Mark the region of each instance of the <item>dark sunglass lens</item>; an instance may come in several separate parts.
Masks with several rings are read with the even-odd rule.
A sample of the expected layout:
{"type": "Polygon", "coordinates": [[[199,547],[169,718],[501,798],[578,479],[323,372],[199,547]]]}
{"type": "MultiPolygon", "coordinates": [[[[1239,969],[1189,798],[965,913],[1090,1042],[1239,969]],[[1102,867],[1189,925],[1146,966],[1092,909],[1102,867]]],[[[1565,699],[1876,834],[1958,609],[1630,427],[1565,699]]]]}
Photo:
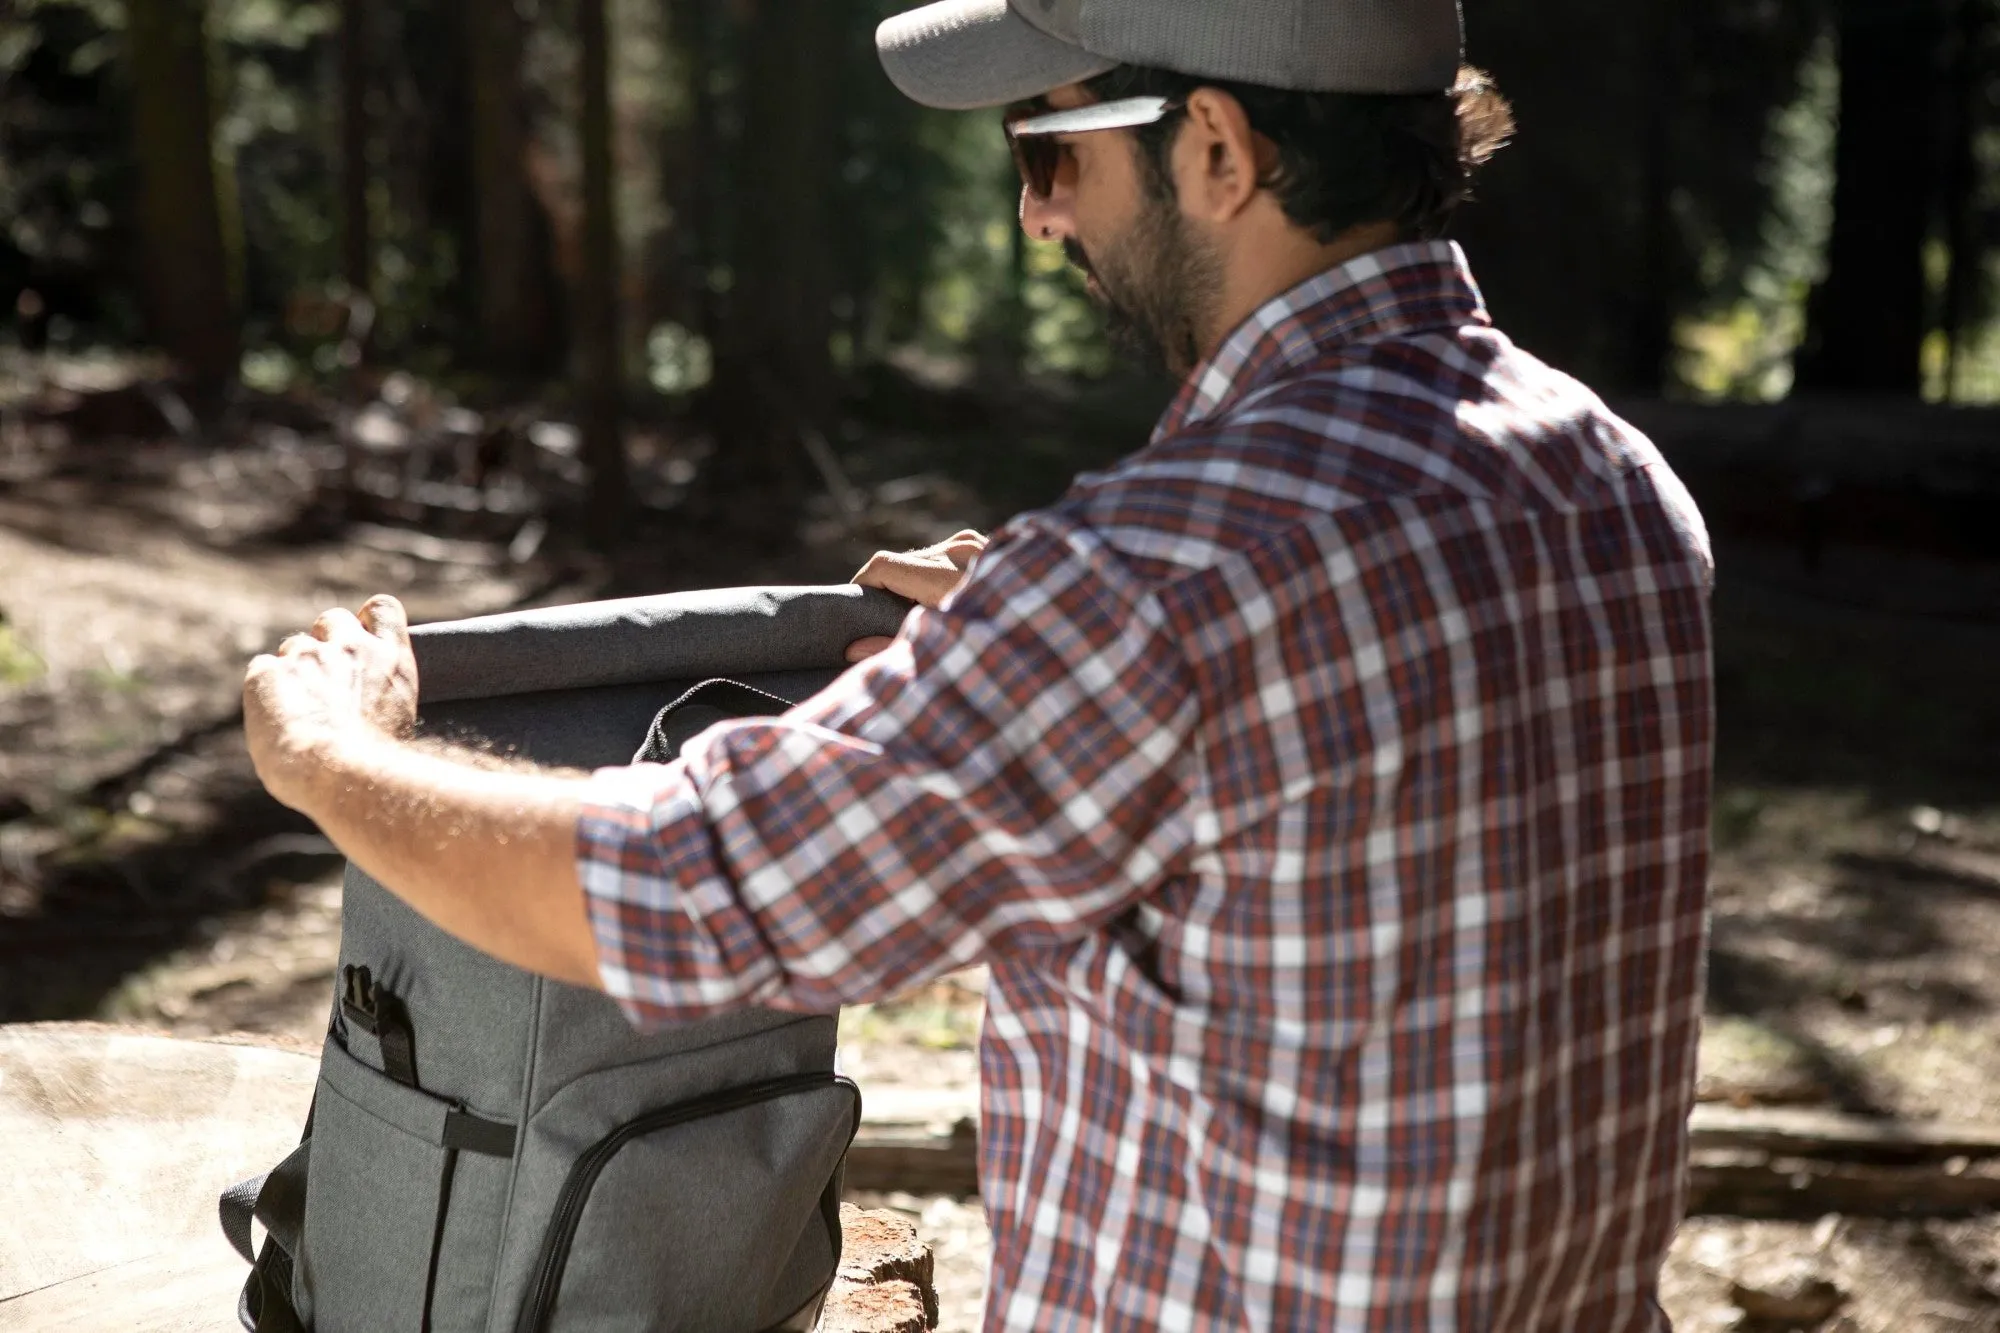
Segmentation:
{"type": "Polygon", "coordinates": [[[1037,197],[1046,199],[1052,195],[1059,161],[1060,147],[1054,140],[1040,136],[1010,137],[1017,169],[1024,183],[1037,197]]]}

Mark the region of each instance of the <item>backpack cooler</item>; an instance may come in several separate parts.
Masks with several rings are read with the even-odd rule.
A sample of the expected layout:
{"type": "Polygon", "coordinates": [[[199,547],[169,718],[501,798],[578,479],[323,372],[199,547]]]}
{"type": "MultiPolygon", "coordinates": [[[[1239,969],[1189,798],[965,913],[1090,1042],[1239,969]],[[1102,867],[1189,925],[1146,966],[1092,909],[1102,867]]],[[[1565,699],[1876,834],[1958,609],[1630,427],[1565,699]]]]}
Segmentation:
{"type": "MultiPolygon", "coordinates": [[[[253,1214],[268,1230],[238,1308],[251,1333],[741,1333],[811,1329],[840,1259],[840,1165],[861,1118],[858,1090],[833,1070],[837,1017],[750,1009],[640,1035],[608,996],[537,977],[491,958],[434,927],[365,875],[348,866],[333,1010],[306,1134],[298,1149],[267,1176],[236,1186],[222,1198],[223,1230],[248,1259],[253,1214]]],[[[896,633],[909,604],[878,591],[850,587],[714,590],[493,616],[414,629],[425,733],[477,740],[542,763],[587,768],[671,757],[688,737],[723,717],[778,712],[833,680],[853,639],[896,633]]]]}

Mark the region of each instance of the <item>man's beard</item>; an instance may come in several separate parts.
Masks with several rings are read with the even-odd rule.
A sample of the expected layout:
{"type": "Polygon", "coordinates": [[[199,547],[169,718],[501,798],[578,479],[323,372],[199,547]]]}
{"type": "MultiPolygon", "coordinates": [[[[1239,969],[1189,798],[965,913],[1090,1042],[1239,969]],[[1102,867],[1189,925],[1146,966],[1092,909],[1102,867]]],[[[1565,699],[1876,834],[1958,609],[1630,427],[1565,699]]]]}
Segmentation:
{"type": "Polygon", "coordinates": [[[1136,220],[1124,235],[1108,239],[1096,258],[1073,236],[1063,242],[1067,259],[1090,279],[1087,289],[1093,301],[1105,311],[1108,337],[1120,352],[1145,362],[1160,361],[1175,377],[1185,376],[1203,359],[1203,336],[1221,292],[1221,264],[1213,250],[1194,236],[1171,196],[1148,181],[1136,220]]]}

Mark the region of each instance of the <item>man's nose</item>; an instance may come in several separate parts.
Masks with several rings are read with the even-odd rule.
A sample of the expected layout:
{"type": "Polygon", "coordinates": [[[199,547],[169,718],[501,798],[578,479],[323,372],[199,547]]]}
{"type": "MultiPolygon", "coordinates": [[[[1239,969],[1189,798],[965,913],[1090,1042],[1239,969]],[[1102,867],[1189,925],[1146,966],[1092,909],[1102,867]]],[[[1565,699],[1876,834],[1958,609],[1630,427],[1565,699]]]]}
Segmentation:
{"type": "Polygon", "coordinates": [[[1022,190],[1019,215],[1022,228],[1031,239],[1052,241],[1064,239],[1073,232],[1073,217],[1065,191],[1060,187],[1049,197],[1039,196],[1024,186],[1022,190]]]}

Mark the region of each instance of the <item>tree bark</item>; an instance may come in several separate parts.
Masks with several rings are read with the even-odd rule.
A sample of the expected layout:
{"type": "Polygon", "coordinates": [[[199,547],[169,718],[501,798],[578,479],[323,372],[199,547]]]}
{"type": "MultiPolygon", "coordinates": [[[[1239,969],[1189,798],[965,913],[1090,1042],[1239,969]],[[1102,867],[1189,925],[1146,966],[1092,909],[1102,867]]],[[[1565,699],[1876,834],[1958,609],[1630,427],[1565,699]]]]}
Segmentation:
{"type": "Polygon", "coordinates": [[[593,538],[608,545],[622,536],[628,512],[629,480],[621,427],[622,365],[617,294],[618,238],[614,208],[612,129],[609,87],[609,42],[604,0],[577,0],[577,23],[581,50],[584,241],[578,296],[579,383],[584,457],[590,469],[589,513],[593,538]]]}
{"type": "Polygon", "coordinates": [[[339,49],[340,69],[340,232],[341,275],[352,295],[372,300],[372,242],[368,208],[369,172],[368,156],[369,12],[371,0],[342,0],[339,49]]]}
{"type": "Polygon", "coordinates": [[[679,314],[692,331],[714,343],[716,302],[709,282],[718,257],[716,217],[716,165],[720,139],[712,75],[717,52],[712,0],[666,0],[664,11],[667,31],[685,66],[690,94],[689,125],[676,176],[668,185],[668,206],[674,215],[679,259],[679,314]]]}
{"type": "Polygon", "coordinates": [[[466,44],[471,130],[474,302],[479,319],[480,359],[487,370],[506,377],[548,374],[560,363],[560,340],[554,305],[555,279],[551,265],[547,224],[527,180],[526,163],[529,129],[522,95],[524,26],[512,0],[461,0],[460,12],[466,44]]]}
{"type": "Polygon", "coordinates": [[[1958,0],[1952,76],[1947,84],[1946,155],[1941,201],[1949,263],[1938,324],[1949,345],[1943,397],[1949,402],[1957,396],[1962,365],[1981,292],[1988,252],[1980,204],[1981,180],[1979,141],[1987,126],[1985,49],[1990,39],[1995,16],[1993,0],[1958,0]]]}
{"type": "Polygon", "coordinates": [[[1653,55],[1641,148],[1639,236],[1641,259],[1630,310],[1631,326],[1627,341],[1630,360],[1618,386],[1628,392],[1652,395],[1660,393],[1670,376],[1675,342],[1676,269],[1680,263],[1672,206],[1674,182],[1674,127],[1682,83],[1678,26],[1674,19],[1683,0],[1650,0],[1645,22],[1653,55]]]}
{"type": "Polygon", "coordinates": [[[1825,277],[1809,299],[1807,336],[1797,364],[1796,383],[1801,390],[1918,398],[1922,389],[1921,353],[1927,326],[1923,249],[1928,236],[1933,192],[1932,130],[1944,25],[1940,0],[1841,0],[1839,23],[1840,92],[1833,222],[1825,277]]]}
{"type": "Polygon", "coordinates": [[[794,538],[810,476],[801,442],[807,432],[826,432],[834,412],[836,384],[829,344],[832,329],[831,202],[840,138],[835,99],[844,6],[798,0],[747,0],[742,78],[743,134],[736,156],[744,165],[737,189],[733,288],[721,331],[714,398],[719,450],[707,477],[708,497],[725,523],[781,544],[794,538]]]}
{"type": "Polygon", "coordinates": [[[230,251],[225,238],[212,136],[213,111],[202,0],[130,0],[127,35],[131,77],[134,149],[138,167],[137,216],[144,304],[154,338],[176,363],[197,398],[213,398],[235,379],[240,361],[239,329],[233,291],[230,251]]]}

